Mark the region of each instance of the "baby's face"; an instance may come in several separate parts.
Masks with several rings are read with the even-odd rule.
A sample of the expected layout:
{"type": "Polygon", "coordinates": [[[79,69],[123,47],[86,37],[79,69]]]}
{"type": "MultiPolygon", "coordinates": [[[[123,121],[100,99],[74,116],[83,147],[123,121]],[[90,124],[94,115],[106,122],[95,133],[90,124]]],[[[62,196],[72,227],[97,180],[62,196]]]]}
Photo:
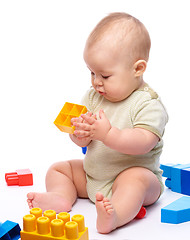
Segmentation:
{"type": "Polygon", "coordinates": [[[139,87],[139,82],[135,76],[135,72],[133,66],[127,58],[125,54],[123,54],[121,50],[117,50],[112,48],[107,44],[102,44],[98,43],[90,47],[86,46],[84,53],[84,59],[88,67],[91,72],[91,78],[92,84],[96,92],[103,96],[108,100],[112,102],[116,102],[121,101],[125,99],[134,91],[139,87]]]}

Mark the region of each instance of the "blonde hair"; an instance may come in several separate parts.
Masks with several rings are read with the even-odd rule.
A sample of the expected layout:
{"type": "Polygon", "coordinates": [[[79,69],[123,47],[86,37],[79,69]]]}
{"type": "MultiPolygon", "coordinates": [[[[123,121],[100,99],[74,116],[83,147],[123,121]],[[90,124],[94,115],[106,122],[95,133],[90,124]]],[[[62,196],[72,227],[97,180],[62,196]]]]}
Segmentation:
{"type": "Polygon", "coordinates": [[[135,61],[142,59],[148,62],[150,48],[151,46],[151,42],[149,34],[147,30],[143,24],[139,20],[132,16],[126,13],[120,12],[116,12],[110,14],[101,20],[96,26],[90,34],[88,38],[86,43],[88,47],[93,45],[99,41],[104,40],[106,35],[111,33],[113,35],[111,39],[115,45],[120,46],[122,51],[126,51],[128,56],[135,61]]]}

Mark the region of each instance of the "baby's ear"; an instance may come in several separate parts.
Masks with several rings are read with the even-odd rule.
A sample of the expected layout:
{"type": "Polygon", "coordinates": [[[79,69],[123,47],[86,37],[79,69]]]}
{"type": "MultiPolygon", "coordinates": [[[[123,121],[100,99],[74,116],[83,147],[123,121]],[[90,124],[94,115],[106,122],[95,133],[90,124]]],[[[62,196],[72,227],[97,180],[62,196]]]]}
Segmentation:
{"type": "Polygon", "coordinates": [[[147,66],[147,62],[144,60],[137,60],[139,61],[135,62],[134,67],[135,77],[139,77],[143,75],[145,71],[147,66]]]}

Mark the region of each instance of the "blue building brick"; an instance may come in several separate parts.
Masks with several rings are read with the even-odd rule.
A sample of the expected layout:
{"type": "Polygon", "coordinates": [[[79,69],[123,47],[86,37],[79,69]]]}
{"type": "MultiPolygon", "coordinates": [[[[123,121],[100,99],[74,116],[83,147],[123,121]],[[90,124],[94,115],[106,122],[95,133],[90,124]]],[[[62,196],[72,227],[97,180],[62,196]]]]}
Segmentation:
{"type": "Polygon", "coordinates": [[[186,196],[184,196],[161,209],[161,222],[165,223],[169,223],[176,224],[185,222],[190,221],[190,197],[186,196]]]}
{"type": "Polygon", "coordinates": [[[15,223],[16,222],[12,222],[8,220],[2,224],[0,224],[0,240],[18,240],[20,237],[20,232],[21,230],[19,224],[15,223]]]}
{"type": "Polygon", "coordinates": [[[181,190],[182,194],[190,195],[190,168],[185,169],[181,170],[181,180],[182,186],[181,184],[182,192],[181,190]]]}

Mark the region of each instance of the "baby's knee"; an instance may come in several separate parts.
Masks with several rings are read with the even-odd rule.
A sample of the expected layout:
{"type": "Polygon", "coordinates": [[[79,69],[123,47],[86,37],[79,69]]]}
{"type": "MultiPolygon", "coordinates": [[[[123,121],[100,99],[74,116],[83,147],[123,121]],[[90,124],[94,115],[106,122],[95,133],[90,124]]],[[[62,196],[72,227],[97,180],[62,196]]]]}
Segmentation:
{"type": "Polygon", "coordinates": [[[143,185],[145,187],[149,185],[152,178],[152,175],[154,175],[150,170],[142,167],[132,167],[130,168],[125,170],[118,175],[114,183],[114,185],[121,183],[132,184],[130,185],[138,184],[143,185]]]}
{"type": "Polygon", "coordinates": [[[153,193],[154,191],[157,199],[157,193],[159,196],[160,192],[160,187],[161,189],[160,182],[158,180],[157,176],[150,170],[146,168],[142,167],[136,167],[138,168],[131,169],[131,178],[133,182],[134,180],[136,184],[140,187],[146,191],[144,192],[150,192],[153,196],[153,193]]]}
{"type": "Polygon", "coordinates": [[[46,176],[46,178],[57,173],[57,174],[61,174],[68,175],[71,171],[71,166],[69,161],[63,161],[61,162],[57,162],[51,165],[48,170],[46,176]]]}

